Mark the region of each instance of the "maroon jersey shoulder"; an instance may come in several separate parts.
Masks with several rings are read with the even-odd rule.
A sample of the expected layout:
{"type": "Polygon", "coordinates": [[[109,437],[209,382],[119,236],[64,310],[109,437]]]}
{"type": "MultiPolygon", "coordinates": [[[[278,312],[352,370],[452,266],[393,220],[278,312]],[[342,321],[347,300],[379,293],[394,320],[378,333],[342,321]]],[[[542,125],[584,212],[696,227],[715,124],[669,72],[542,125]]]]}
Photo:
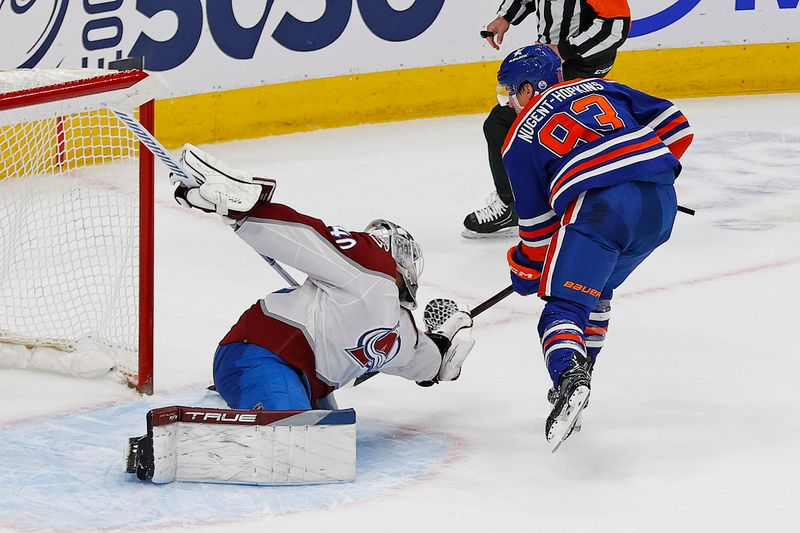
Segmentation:
{"type": "Polygon", "coordinates": [[[395,278],[396,264],[388,248],[379,240],[364,232],[349,231],[339,226],[328,226],[322,220],[300,213],[285,205],[272,203],[258,205],[248,213],[248,218],[252,217],[262,219],[280,221],[308,226],[333,245],[338,252],[365,268],[395,278]]]}

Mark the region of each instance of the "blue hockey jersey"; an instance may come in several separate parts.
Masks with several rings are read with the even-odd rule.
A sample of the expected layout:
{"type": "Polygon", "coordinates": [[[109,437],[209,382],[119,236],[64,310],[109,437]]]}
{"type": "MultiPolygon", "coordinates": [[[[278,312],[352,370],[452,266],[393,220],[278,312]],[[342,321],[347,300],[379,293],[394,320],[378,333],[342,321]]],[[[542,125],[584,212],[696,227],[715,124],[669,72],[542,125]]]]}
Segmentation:
{"type": "Polygon", "coordinates": [[[662,181],[666,170],[672,169],[676,178],[682,168],[678,160],[692,141],[692,132],[686,117],[669,101],[654,97],[621,84],[606,79],[581,79],[555,85],[532,99],[518,116],[507,137],[503,149],[503,160],[514,194],[524,254],[532,260],[542,260],[551,236],[561,225],[560,219],[577,196],[589,189],[609,186],[630,181],[662,181]]]}

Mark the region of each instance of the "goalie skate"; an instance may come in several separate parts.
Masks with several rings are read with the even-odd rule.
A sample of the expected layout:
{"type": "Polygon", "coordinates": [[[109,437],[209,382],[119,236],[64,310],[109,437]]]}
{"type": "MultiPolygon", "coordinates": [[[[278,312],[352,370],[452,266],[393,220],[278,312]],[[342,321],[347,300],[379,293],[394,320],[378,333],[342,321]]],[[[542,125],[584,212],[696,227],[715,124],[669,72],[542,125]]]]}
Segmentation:
{"type": "Polygon", "coordinates": [[[137,478],[141,480],[146,480],[151,479],[153,475],[154,463],[152,443],[152,439],[146,435],[139,437],[132,437],[128,439],[124,449],[125,465],[124,471],[127,473],[136,474],[137,478]]]}

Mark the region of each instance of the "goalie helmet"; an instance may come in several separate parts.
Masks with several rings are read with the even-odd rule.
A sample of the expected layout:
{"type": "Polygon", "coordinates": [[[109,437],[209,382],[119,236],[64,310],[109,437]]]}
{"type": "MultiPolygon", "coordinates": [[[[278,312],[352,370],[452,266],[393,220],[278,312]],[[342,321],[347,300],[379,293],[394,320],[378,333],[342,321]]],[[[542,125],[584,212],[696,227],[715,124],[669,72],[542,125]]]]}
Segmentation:
{"type": "MultiPolygon", "coordinates": [[[[527,81],[531,85],[536,95],[563,80],[561,62],[557,54],[549,46],[538,44],[520,48],[509,54],[502,63],[498,72],[497,77],[499,83],[498,90],[498,99],[516,95],[527,81]]],[[[508,104],[502,100],[501,104],[508,104]]]]}
{"type": "Polygon", "coordinates": [[[397,224],[384,219],[376,219],[369,223],[364,231],[385,244],[395,261],[397,270],[404,280],[405,288],[400,294],[401,305],[411,310],[416,309],[417,305],[416,295],[418,286],[418,281],[424,267],[424,259],[421,249],[409,232],[397,224]]]}

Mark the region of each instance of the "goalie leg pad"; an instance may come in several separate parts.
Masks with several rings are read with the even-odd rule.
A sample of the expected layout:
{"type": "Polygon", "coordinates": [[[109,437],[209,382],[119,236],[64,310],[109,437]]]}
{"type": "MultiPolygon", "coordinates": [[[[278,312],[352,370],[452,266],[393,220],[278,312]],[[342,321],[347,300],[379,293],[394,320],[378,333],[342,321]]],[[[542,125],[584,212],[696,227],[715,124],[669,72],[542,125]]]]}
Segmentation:
{"type": "Polygon", "coordinates": [[[175,406],[158,409],[148,412],[148,436],[129,439],[126,455],[125,471],[156,483],[176,481],[268,485],[289,485],[335,483],[355,480],[356,438],[355,413],[352,409],[336,411],[248,411],[182,407],[175,406]]]}

